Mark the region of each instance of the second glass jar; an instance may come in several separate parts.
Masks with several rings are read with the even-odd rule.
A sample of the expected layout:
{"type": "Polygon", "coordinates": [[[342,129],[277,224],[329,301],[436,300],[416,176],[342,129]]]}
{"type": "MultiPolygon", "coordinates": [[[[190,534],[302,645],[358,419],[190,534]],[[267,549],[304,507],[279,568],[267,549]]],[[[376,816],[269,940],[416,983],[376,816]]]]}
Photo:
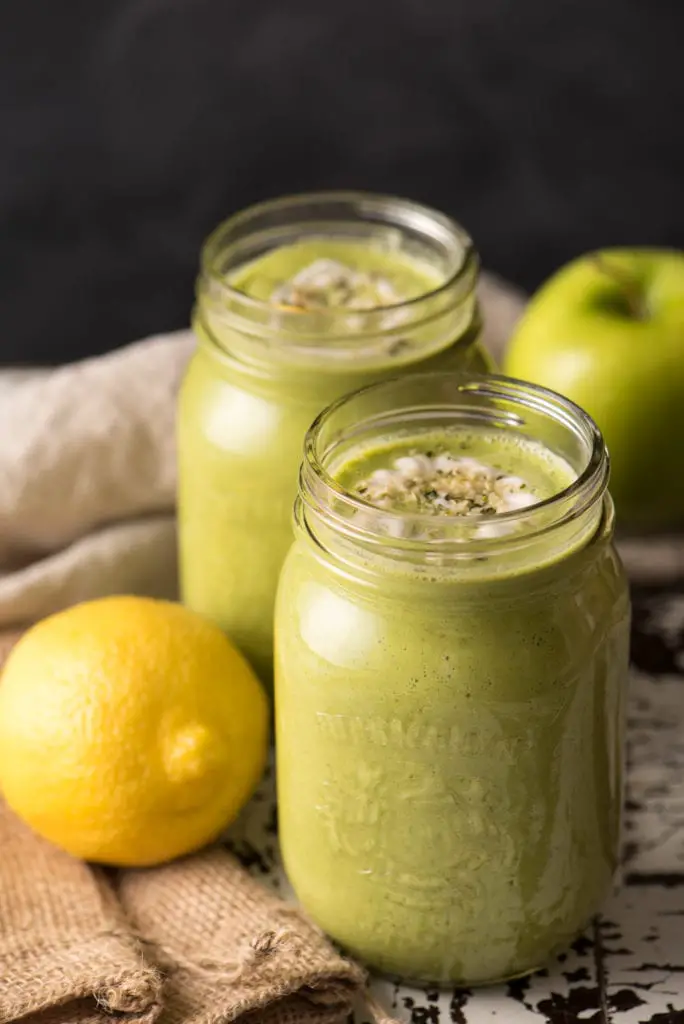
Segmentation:
{"type": "Polygon", "coordinates": [[[308,436],[296,509],[296,539],[282,570],[276,613],[276,742],[280,842],[286,871],[303,908],[345,949],[374,968],[414,981],[462,986],[500,981],[533,971],[577,936],[599,908],[617,869],[622,793],[623,712],[628,658],[629,602],[625,576],[612,544],[613,510],[606,488],[609,461],[599,432],[583,412],[554,393],[503,378],[430,373],[376,385],[336,403],[318,418],[308,436]],[[497,486],[511,507],[500,515],[438,511],[459,504],[464,493],[498,495],[497,486]],[[456,471],[477,482],[460,492],[456,471]]]}
{"type": "Polygon", "coordinates": [[[273,608],[279,571],[292,539],[290,519],[304,434],[320,410],[338,397],[380,379],[420,368],[484,370],[490,363],[479,343],[480,324],[475,291],[480,265],[469,235],[447,216],[410,201],[361,193],[321,193],[271,201],[248,209],[220,226],[203,247],[193,324],[198,342],[181,390],[178,421],[180,574],[182,601],[220,625],[240,647],[269,688],[272,680],[273,608]],[[425,288],[405,300],[353,308],[333,304],[309,308],[293,305],[291,297],[272,301],[291,273],[291,251],[303,242],[315,259],[318,247],[326,259],[337,245],[343,253],[373,254],[373,280],[386,260],[389,278],[394,268],[414,267],[425,288]],[[251,290],[246,282],[252,268],[257,281],[260,264],[273,279],[251,290]]]}

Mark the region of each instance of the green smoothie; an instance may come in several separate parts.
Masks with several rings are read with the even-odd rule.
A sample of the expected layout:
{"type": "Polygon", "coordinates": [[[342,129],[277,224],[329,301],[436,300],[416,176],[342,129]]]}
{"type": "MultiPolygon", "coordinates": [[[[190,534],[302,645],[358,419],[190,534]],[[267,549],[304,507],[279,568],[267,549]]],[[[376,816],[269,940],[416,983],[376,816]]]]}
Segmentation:
{"type": "Polygon", "coordinates": [[[276,617],[276,710],[280,835],[286,871],[303,906],[326,931],[356,957],[385,973],[438,984],[482,984],[534,970],[575,937],[595,912],[611,883],[617,863],[621,789],[621,707],[627,660],[629,607],[624,575],[611,545],[612,509],[597,496],[582,535],[554,520],[552,499],[574,483],[578,471],[560,454],[510,428],[435,428],[416,433],[408,417],[402,426],[364,441],[361,425],[326,458],[331,509],[300,500],[297,537],[281,576],[276,617]],[[440,543],[461,527],[469,529],[472,554],[459,559],[457,540],[447,552],[440,543]],[[347,504],[337,505],[340,485],[347,504]]]}
{"type": "Polygon", "coordinates": [[[209,280],[195,310],[194,327],[199,343],[181,389],[178,423],[180,565],[182,598],[188,606],[218,623],[237,642],[269,688],[272,684],[273,610],[278,574],[292,538],[291,517],[304,434],[321,409],[339,396],[384,377],[421,367],[486,369],[488,361],[477,343],[479,323],[472,293],[464,333],[439,335],[440,317],[416,315],[412,301],[444,284],[444,276],[422,256],[400,249],[395,236],[353,240],[315,235],[270,249],[231,270],[219,281],[209,280]],[[226,282],[232,290],[224,302],[232,312],[241,295],[250,301],[238,317],[224,315],[222,288],[226,282]],[[334,333],[335,351],[327,351],[334,333]]]}

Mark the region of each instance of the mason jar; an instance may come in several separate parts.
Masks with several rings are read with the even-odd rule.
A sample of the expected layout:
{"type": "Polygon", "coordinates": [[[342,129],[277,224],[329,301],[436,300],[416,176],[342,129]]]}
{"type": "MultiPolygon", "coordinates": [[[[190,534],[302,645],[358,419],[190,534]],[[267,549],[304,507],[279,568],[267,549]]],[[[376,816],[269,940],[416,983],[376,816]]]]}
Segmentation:
{"type": "Polygon", "coordinates": [[[475,292],[479,260],[467,233],[448,217],[411,201],[359,193],[322,193],[275,200],[251,208],[222,224],[203,246],[193,323],[198,345],[182,385],[178,421],[180,567],[182,599],[188,606],[219,624],[242,649],[268,685],[272,680],[273,608],[278,575],[291,538],[290,519],[303,438],[315,416],[334,399],[367,383],[421,366],[484,369],[489,363],[478,341],[480,324],[475,292]],[[344,304],[345,292],[338,282],[326,293],[314,291],[316,267],[340,267],[340,254],[353,265],[346,278],[363,284],[357,305],[344,304]],[[317,299],[312,305],[302,301],[302,294],[317,299]]]}
{"type": "Polygon", "coordinates": [[[467,986],[509,979],[533,971],[575,938],[598,909],[617,868],[622,788],[623,709],[628,661],[629,602],[626,578],[613,545],[613,506],[607,491],[608,457],[599,431],[583,410],[548,390],[503,378],[453,373],[417,375],[380,383],[338,401],[320,415],[307,435],[295,512],[295,540],[282,569],[277,601],[275,711],[280,840],[286,871],[298,898],[308,914],[348,952],[379,971],[418,982],[467,986]]]}

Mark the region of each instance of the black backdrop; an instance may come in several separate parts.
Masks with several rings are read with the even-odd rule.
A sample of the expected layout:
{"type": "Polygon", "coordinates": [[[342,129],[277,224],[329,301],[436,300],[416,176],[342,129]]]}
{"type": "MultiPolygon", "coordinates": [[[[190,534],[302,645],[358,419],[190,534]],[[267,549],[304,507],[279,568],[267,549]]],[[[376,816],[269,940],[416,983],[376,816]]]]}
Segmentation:
{"type": "Polygon", "coordinates": [[[529,289],[569,257],[596,245],[619,243],[684,245],[684,78],[681,59],[684,23],[683,0],[221,0],[0,0],[0,362],[60,361],[103,351],[143,335],[187,324],[199,242],[218,220],[251,201],[290,191],[326,187],[359,187],[405,194],[433,203],[460,218],[476,238],[486,264],[529,289]]]}

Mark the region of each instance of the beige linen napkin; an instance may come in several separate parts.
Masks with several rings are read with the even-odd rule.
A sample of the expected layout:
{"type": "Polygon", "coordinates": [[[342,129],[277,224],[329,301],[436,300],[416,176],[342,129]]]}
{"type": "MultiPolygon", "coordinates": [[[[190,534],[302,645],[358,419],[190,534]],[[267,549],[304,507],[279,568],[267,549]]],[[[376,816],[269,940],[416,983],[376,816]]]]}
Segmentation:
{"type": "MultiPolygon", "coordinates": [[[[104,356],[53,370],[0,371],[0,629],[29,622],[76,602],[118,591],[172,598],[176,596],[177,576],[174,505],[175,495],[174,419],[178,386],[194,343],[189,331],[150,338],[104,356]]],[[[479,286],[485,324],[485,345],[498,357],[524,307],[524,297],[504,282],[485,273],[479,286]]],[[[659,581],[684,575],[684,543],[674,537],[647,541],[635,540],[621,542],[621,550],[635,579],[659,581]]]]}
{"type": "Polygon", "coordinates": [[[176,591],[174,418],[177,388],[194,343],[189,332],[147,339],[108,355],[53,370],[7,374],[0,390],[0,628],[31,621],[81,600],[121,591],[173,597],[176,591]]]}

